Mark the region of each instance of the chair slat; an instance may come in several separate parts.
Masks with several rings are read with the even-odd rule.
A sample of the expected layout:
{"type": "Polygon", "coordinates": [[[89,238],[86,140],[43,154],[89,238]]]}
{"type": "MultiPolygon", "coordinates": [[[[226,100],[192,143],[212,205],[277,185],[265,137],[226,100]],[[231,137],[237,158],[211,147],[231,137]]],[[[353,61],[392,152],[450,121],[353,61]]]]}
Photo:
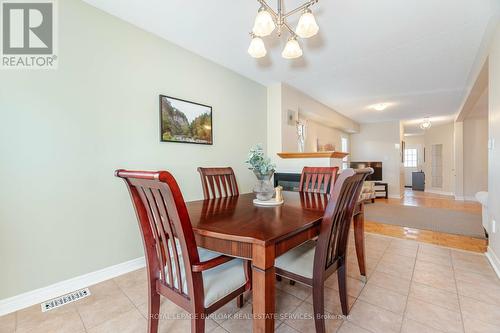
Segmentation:
{"type": "MultiPolygon", "coordinates": [[[[161,241],[161,238],[151,210],[151,206],[147,198],[145,191],[147,190],[142,187],[138,187],[137,191],[144,205],[148,208],[146,211],[147,213],[149,226],[153,236],[154,240],[150,246],[150,247],[154,248],[160,267],[164,267],[165,262],[164,261],[164,255],[162,249],[160,245],[161,241]]],[[[163,276],[163,274],[159,273],[163,276]]]]}
{"type": "MultiPolygon", "coordinates": [[[[168,273],[168,283],[172,289],[175,289],[174,283],[173,270],[173,266],[174,264],[171,259],[174,255],[174,253],[171,253],[170,247],[168,245],[171,240],[175,239],[171,224],[166,209],[164,202],[164,199],[159,190],[152,193],[157,203],[158,208],[160,213],[162,217],[162,224],[165,235],[164,246],[164,250],[166,254],[166,260],[167,264],[166,269],[168,273]]],[[[166,284],[167,282],[166,277],[164,280],[166,284]]]]}
{"type": "Polygon", "coordinates": [[[299,191],[304,192],[326,193],[330,193],[333,191],[334,185],[333,187],[338,171],[338,167],[304,167],[301,175],[299,187],[299,191]]]}
{"type": "Polygon", "coordinates": [[[228,183],[227,184],[227,179],[226,175],[220,175],[221,183],[222,183],[222,187],[224,191],[224,193],[221,193],[221,197],[226,197],[231,195],[230,192],[230,187],[228,183]]]}
{"type": "Polygon", "coordinates": [[[231,167],[205,168],[199,167],[198,171],[200,174],[205,199],[219,198],[224,197],[237,196],[239,193],[234,172],[231,167]],[[211,191],[207,190],[211,188],[211,191]],[[217,189],[218,191],[214,190],[217,189]]]}

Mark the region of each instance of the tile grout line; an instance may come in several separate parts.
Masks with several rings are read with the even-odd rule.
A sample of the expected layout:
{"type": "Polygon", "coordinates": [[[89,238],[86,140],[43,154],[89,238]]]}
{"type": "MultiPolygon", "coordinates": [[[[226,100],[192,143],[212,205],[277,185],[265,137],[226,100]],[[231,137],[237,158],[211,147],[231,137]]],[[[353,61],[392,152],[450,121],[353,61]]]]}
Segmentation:
{"type": "Polygon", "coordinates": [[[87,328],[79,310],[77,306],[75,304],[75,310],[77,313],[81,321],[84,328],[84,332],[87,332],[87,328]]]}
{"type": "Polygon", "coordinates": [[[453,275],[453,277],[457,294],[459,308],[461,321],[462,321],[462,326],[463,332],[466,332],[465,327],[465,323],[463,314],[461,306],[460,294],[459,293],[457,281],[455,274],[455,264],[454,262],[452,253],[450,251],[450,257],[452,265],[453,275]]]}
{"type": "MultiPolygon", "coordinates": [[[[146,322],[148,322],[148,319],[143,315],[138,307],[127,294],[124,290],[113,278],[113,281],[121,292],[122,292],[129,301],[139,313],[142,317],[146,319],[146,322]]],[[[161,298],[164,296],[160,296],[160,307],[159,311],[161,312],[161,298]]],[[[144,302],[147,303],[148,301],[144,302]]],[[[141,304],[143,304],[142,302],[141,304]]]]}
{"type": "Polygon", "coordinates": [[[18,325],[18,314],[19,316],[18,312],[20,311],[16,311],[15,313],[15,317],[14,319],[15,323],[14,328],[14,333],[17,331],[18,325]]]}
{"type": "MultiPolygon", "coordinates": [[[[367,276],[362,289],[361,289],[359,295],[355,298],[355,302],[353,304],[353,308],[355,303],[359,300],[359,301],[364,302],[373,306],[375,306],[380,307],[377,305],[372,304],[369,302],[365,302],[364,300],[360,300],[359,297],[361,293],[365,288],[369,281],[368,280],[368,276],[367,276]]],[[[375,271],[383,256],[386,254],[387,250],[390,246],[393,241],[393,239],[391,239],[388,246],[382,251],[382,254],[375,264],[373,269],[375,271]]],[[[360,326],[350,321],[349,322],[350,324],[370,332],[374,333],[376,333],[371,330],[360,326]]],[[[337,332],[344,325],[347,320],[344,320],[341,326],[338,327],[337,332]]],[[[365,270],[367,270],[366,267],[366,259],[365,262],[365,270]]],[[[392,237],[386,236],[383,237],[391,238],[392,237]]],[[[365,237],[365,241],[366,243],[366,238],[365,237]]],[[[365,250],[366,248],[366,244],[365,245],[365,250]]],[[[356,259],[357,261],[357,256],[356,259]]]]}
{"type": "Polygon", "coordinates": [[[415,272],[417,259],[419,254],[421,244],[418,244],[417,249],[417,253],[414,259],[414,264],[411,276],[409,288],[408,293],[405,304],[405,306],[403,311],[403,315],[401,323],[399,332],[402,332],[403,328],[404,322],[407,316],[407,309],[408,303],[410,296],[411,291],[413,282],[413,277],[415,272]]]}

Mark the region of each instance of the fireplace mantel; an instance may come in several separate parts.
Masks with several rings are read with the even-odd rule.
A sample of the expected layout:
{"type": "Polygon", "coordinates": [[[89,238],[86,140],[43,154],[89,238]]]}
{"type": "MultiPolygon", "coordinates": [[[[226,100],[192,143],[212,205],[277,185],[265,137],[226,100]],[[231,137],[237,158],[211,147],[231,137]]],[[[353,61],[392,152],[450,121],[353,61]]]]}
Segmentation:
{"type": "Polygon", "coordinates": [[[299,158],[336,158],[341,159],[347,156],[349,154],[345,152],[335,152],[329,151],[327,152],[301,152],[303,153],[295,152],[285,152],[277,153],[278,156],[284,159],[299,158]]]}

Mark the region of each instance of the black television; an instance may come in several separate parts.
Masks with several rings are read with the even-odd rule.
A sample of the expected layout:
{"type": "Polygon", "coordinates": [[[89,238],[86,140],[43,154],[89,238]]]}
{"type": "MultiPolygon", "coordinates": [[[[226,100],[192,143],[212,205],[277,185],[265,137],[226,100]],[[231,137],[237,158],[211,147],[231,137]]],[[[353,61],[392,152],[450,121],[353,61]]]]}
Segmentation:
{"type": "Polygon", "coordinates": [[[382,162],[350,162],[350,168],[357,169],[365,168],[369,167],[373,168],[374,172],[374,173],[368,176],[367,179],[369,181],[382,181],[382,162]]]}

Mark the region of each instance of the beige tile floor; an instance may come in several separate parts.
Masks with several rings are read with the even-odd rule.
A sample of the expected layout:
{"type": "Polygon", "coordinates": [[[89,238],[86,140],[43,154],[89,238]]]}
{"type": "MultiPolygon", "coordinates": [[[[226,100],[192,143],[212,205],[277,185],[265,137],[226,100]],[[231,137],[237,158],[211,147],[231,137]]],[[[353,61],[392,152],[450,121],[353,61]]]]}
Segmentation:
{"type": "MultiPolygon", "coordinates": [[[[344,333],[355,332],[387,333],[392,332],[418,333],[447,332],[479,332],[500,333],[500,283],[484,255],[372,234],[366,234],[367,263],[369,278],[366,284],[361,281],[351,239],[348,258],[348,292],[351,309],[349,318],[345,320],[335,315],[341,314],[335,274],[325,284],[325,308],[330,317],[327,322],[327,331],[344,333]]],[[[75,333],[146,332],[146,272],[142,269],[90,287],[92,296],[82,300],[42,314],[39,305],[34,306],[0,318],[0,333],[25,332],[75,333]]],[[[276,322],[276,331],[280,333],[314,332],[314,322],[309,318],[312,313],[311,289],[299,284],[293,286],[284,280],[277,283],[277,311],[282,319],[276,322]]],[[[215,313],[206,323],[206,331],[215,333],[234,332],[251,332],[251,297],[247,296],[246,303],[242,309],[237,308],[234,300],[215,313]]],[[[185,312],[167,300],[163,300],[160,332],[190,332],[190,322],[184,318],[185,312]]]]}

